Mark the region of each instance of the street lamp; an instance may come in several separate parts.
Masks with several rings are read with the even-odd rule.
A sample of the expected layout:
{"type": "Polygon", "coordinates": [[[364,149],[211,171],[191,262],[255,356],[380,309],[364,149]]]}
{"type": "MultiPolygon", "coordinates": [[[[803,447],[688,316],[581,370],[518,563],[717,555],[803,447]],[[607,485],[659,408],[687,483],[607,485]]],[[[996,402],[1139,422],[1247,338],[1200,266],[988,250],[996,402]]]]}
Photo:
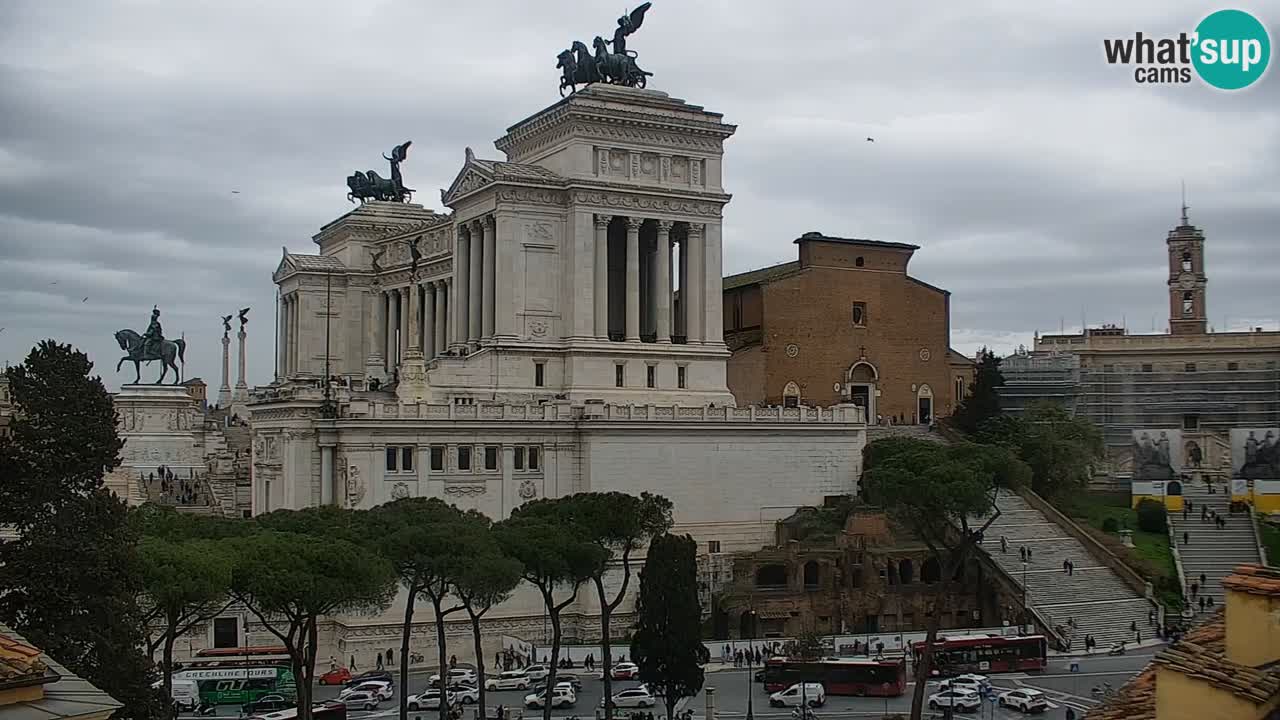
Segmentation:
{"type": "Polygon", "coordinates": [[[330,345],[332,309],[332,269],[326,273],[325,338],[325,349],[323,387],[323,398],[320,410],[321,417],[325,419],[337,419],[337,403],[333,398],[330,379],[331,366],[330,345]]]}
{"type": "Polygon", "coordinates": [[[1022,586],[1023,590],[1022,597],[1022,616],[1020,619],[1020,623],[1019,633],[1025,633],[1025,626],[1027,619],[1028,612],[1027,605],[1027,582],[1026,577],[1027,573],[1028,561],[1024,559],[1022,562],[1022,586]]]}
{"type": "MultiPolygon", "coordinates": [[[[748,669],[747,680],[747,691],[748,689],[746,720],[754,720],[753,707],[753,690],[754,674],[752,670],[753,653],[752,643],[749,642],[747,653],[747,665],[748,669]]],[[[754,639],[756,619],[757,613],[753,609],[748,611],[749,623],[749,641],[754,639]]]]}

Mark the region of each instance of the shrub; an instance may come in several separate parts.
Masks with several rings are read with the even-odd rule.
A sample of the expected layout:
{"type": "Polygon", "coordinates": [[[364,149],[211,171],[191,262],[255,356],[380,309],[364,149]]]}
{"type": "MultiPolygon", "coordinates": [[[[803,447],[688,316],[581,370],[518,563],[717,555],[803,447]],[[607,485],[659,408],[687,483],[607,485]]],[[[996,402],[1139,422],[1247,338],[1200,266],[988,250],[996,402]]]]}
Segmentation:
{"type": "Polygon", "coordinates": [[[1119,530],[1119,525],[1117,520],[1111,516],[1104,519],[1102,526],[1102,530],[1109,533],[1117,533],[1119,530]]]}
{"type": "Polygon", "coordinates": [[[1137,525],[1140,530],[1145,532],[1162,534],[1167,532],[1167,515],[1165,507],[1161,502],[1149,499],[1144,499],[1137,505],[1137,525]]]}

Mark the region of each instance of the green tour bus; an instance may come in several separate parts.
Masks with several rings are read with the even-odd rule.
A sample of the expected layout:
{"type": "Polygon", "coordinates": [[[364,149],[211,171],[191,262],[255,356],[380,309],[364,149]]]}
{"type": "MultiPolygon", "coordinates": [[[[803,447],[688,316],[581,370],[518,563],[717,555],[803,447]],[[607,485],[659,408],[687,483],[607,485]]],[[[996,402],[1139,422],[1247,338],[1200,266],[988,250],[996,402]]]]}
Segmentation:
{"type": "Polygon", "coordinates": [[[243,704],[255,701],[266,695],[279,694],[290,700],[296,699],[296,685],[289,658],[283,648],[247,647],[198,651],[196,657],[173,675],[174,680],[188,680],[197,683],[200,701],[206,705],[243,704]]]}

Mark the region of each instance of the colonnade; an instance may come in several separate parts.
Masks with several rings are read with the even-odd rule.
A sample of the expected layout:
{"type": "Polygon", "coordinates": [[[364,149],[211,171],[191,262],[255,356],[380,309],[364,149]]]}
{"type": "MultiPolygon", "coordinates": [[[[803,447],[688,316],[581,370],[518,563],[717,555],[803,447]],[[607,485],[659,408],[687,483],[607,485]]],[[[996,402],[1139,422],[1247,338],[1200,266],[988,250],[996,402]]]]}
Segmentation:
{"type": "Polygon", "coordinates": [[[706,333],[707,259],[704,224],[626,216],[595,215],[593,328],[596,339],[628,342],[699,343],[713,338],[706,333]],[[677,281],[680,289],[680,302],[678,308],[675,298],[677,281]],[[673,246],[679,250],[676,260],[672,260],[673,246]],[[621,293],[614,285],[621,285],[621,293]]]}

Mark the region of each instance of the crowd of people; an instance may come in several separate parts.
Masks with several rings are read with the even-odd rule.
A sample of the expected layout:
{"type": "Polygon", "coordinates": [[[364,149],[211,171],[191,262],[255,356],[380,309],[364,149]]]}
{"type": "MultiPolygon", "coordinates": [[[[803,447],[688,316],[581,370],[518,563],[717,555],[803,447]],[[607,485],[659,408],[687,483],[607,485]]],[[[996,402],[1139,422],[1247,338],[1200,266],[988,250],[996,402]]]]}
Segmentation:
{"type": "Polygon", "coordinates": [[[188,477],[179,477],[167,466],[162,465],[141,478],[146,485],[149,500],[166,505],[203,505],[208,503],[203,483],[188,470],[188,477]]]}

